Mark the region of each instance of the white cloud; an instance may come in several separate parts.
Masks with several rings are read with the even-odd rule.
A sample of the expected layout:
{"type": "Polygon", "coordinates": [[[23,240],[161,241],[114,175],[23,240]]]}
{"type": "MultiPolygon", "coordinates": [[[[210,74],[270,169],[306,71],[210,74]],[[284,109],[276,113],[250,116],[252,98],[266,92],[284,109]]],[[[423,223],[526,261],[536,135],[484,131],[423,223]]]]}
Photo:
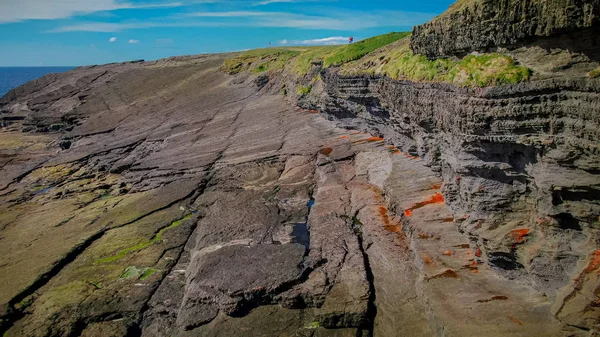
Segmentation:
{"type": "Polygon", "coordinates": [[[130,44],[136,44],[140,42],[139,40],[131,39],[127,42],[130,44]]]}
{"type": "Polygon", "coordinates": [[[351,11],[339,10],[328,12],[329,16],[299,14],[287,12],[247,11],[201,12],[187,14],[187,16],[166,18],[154,21],[113,23],[99,22],[89,22],[59,27],[49,31],[55,33],[79,31],[100,32],[117,32],[126,30],[152,28],[171,27],[258,27],[291,28],[310,30],[318,30],[322,29],[344,31],[350,30],[354,31],[362,29],[377,27],[389,27],[393,29],[400,27],[411,27],[425,22],[433,18],[433,14],[396,11],[351,11]],[[211,18],[211,20],[197,20],[197,18],[211,18]]]}
{"type": "Polygon", "coordinates": [[[110,43],[116,42],[117,40],[117,38],[115,37],[111,37],[109,40],[110,43]]]}
{"type": "Polygon", "coordinates": [[[273,3],[286,3],[297,2],[293,0],[264,0],[266,1],[261,1],[256,3],[255,5],[259,6],[260,5],[267,5],[273,3]]]}
{"type": "Polygon", "coordinates": [[[253,6],[260,6],[267,5],[275,3],[296,3],[313,2],[317,2],[321,3],[326,2],[333,2],[338,0],[263,0],[253,4],[253,6]]]}
{"type": "Polygon", "coordinates": [[[330,37],[318,39],[298,40],[289,40],[285,39],[278,42],[283,45],[287,44],[296,45],[336,45],[348,43],[350,37],[335,36],[337,37],[330,37]]]}
{"type": "Polygon", "coordinates": [[[179,2],[159,4],[135,4],[113,0],[10,0],[2,0],[0,3],[0,23],[16,22],[33,19],[44,20],[68,18],[73,16],[86,14],[103,11],[109,11],[121,9],[159,8],[166,7],[174,7],[183,6],[179,2]]]}
{"type": "Polygon", "coordinates": [[[223,17],[221,18],[230,17],[254,17],[267,16],[271,14],[269,12],[251,11],[230,11],[228,12],[200,12],[190,13],[189,16],[198,17],[223,17]]]}

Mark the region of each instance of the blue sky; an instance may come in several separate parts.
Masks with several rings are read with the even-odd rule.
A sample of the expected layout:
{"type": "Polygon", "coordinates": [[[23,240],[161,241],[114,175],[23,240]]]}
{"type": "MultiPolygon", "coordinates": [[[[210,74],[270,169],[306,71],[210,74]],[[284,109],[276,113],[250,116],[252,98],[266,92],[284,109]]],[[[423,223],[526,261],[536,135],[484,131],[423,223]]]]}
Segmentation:
{"type": "Polygon", "coordinates": [[[151,60],[170,56],[233,51],[272,46],[345,43],[345,39],[352,35],[356,40],[393,31],[408,31],[415,25],[424,23],[445,10],[454,0],[428,0],[424,1],[402,0],[175,0],[0,0],[0,66],[72,66],[142,59],[151,60]]]}

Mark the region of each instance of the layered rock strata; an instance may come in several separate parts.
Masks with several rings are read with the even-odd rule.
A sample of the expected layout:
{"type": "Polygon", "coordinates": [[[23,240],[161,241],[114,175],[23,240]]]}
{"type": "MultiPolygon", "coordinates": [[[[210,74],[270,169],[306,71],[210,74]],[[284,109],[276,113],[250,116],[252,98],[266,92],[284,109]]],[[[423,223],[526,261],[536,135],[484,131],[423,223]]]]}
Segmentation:
{"type": "Polygon", "coordinates": [[[600,2],[596,0],[575,1],[571,0],[533,1],[507,0],[464,0],[456,3],[445,13],[425,24],[414,27],[411,46],[415,53],[426,55],[433,58],[467,54],[473,51],[483,52],[493,50],[499,47],[510,48],[529,43],[542,43],[549,39],[557,44],[564,44],[570,42],[571,48],[578,44],[580,52],[584,51],[598,59],[599,42],[598,37],[600,2]]]}

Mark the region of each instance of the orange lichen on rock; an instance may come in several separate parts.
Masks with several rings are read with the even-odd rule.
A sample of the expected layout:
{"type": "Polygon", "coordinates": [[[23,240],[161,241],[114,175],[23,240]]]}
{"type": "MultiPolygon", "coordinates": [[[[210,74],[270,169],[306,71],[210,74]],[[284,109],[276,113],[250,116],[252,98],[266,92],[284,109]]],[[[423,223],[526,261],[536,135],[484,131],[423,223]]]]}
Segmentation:
{"type": "Polygon", "coordinates": [[[395,224],[390,221],[390,217],[389,217],[387,208],[381,205],[378,209],[381,219],[384,224],[384,228],[388,231],[395,233],[398,233],[402,232],[402,228],[399,224],[395,224]]]}
{"type": "Polygon", "coordinates": [[[343,135],[338,138],[340,139],[348,139],[351,137],[347,135],[343,135]]]}
{"type": "Polygon", "coordinates": [[[429,239],[434,237],[431,235],[421,233],[421,234],[418,235],[419,239],[426,239],[424,240],[429,239]]]}
{"type": "Polygon", "coordinates": [[[402,153],[404,156],[405,157],[409,159],[419,159],[419,157],[418,156],[414,156],[410,154],[406,153],[402,153]]]}
{"type": "Polygon", "coordinates": [[[427,281],[434,280],[432,279],[449,278],[459,278],[458,274],[453,270],[451,269],[447,269],[447,270],[439,274],[426,278],[427,281]]]}
{"type": "Polygon", "coordinates": [[[424,256],[423,258],[423,262],[427,265],[429,265],[433,264],[433,260],[432,258],[428,256],[424,256]]]}
{"type": "Polygon", "coordinates": [[[530,233],[530,229],[529,229],[523,228],[525,229],[517,229],[510,232],[511,235],[514,241],[514,242],[519,244],[524,242],[525,240],[525,236],[526,236],[530,233]]]}
{"type": "Polygon", "coordinates": [[[402,229],[400,225],[385,225],[384,227],[387,231],[395,233],[399,233],[402,232],[402,229]]]}
{"type": "MultiPolygon", "coordinates": [[[[590,257],[590,260],[587,267],[581,272],[581,274],[574,279],[574,286],[572,291],[563,299],[562,304],[556,313],[557,317],[562,311],[569,301],[575,297],[584,289],[584,285],[587,280],[589,280],[589,274],[596,272],[600,274],[600,249],[593,251],[590,257]]],[[[594,304],[594,301],[590,302],[594,304]]]]}
{"type": "Polygon", "coordinates": [[[507,316],[511,321],[518,325],[523,326],[523,323],[517,319],[511,316],[507,316]]]}
{"type": "Polygon", "coordinates": [[[381,206],[378,208],[380,217],[381,217],[384,224],[387,225],[389,224],[389,220],[388,211],[386,207],[382,206],[381,206]]]}
{"type": "Polygon", "coordinates": [[[328,147],[326,148],[322,148],[324,149],[319,150],[319,154],[320,153],[326,156],[330,155],[333,151],[333,149],[328,147]]]}
{"type": "Polygon", "coordinates": [[[588,266],[584,269],[583,273],[588,274],[593,272],[597,270],[600,274],[599,266],[600,268],[600,250],[597,250],[592,253],[588,266]]]}
{"type": "Polygon", "coordinates": [[[401,154],[401,152],[396,146],[392,145],[391,145],[387,147],[390,153],[393,155],[401,154]]]}
{"type": "Polygon", "coordinates": [[[468,269],[472,271],[474,273],[478,273],[478,264],[477,262],[473,260],[470,264],[466,265],[465,265],[460,269],[468,269]]]}
{"type": "Polygon", "coordinates": [[[454,222],[454,218],[452,217],[448,217],[450,218],[445,218],[444,217],[443,222],[447,223],[454,222]]]}
{"type": "Polygon", "coordinates": [[[404,215],[408,217],[412,216],[414,210],[418,209],[430,204],[437,204],[442,203],[444,202],[444,198],[442,194],[441,193],[437,193],[434,195],[429,199],[422,202],[417,203],[410,208],[404,211],[404,215]]]}
{"type": "Polygon", "coordinates": [[[441,189],[442,185],[441,183],[437,184],[434,184],[430,187],[432,188],[430,189],[437,190],[441,189]]]}
{"type": "Polygon", "coordinates": [[[383,141],[383,138],[377,137],[372,136],[372,137],[367,138],[358,140],[353,142],[353,143],[357,144],[364,143],[370,142],[368,143],[377,142],[383,141]]]}
{"type": "Polygon", "coordinates": [[[451,251],[447,250],[443,253],[443,255],[448,256],[452,256],[453,254],[451,251]]]}

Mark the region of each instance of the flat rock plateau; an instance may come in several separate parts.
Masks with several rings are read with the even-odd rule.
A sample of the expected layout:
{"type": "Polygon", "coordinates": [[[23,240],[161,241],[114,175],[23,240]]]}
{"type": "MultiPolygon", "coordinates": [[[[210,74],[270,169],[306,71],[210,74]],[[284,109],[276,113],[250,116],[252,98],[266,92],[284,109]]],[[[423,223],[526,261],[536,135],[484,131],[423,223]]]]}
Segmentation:
{"type": "MultiPolygon", "coordinates": [[[[585,14],[571,24],[564,11],[543,30],[520,25],[511,39],[504,31],[517,24],[514,16],[546,17],[550,7],[516,6],[476,0],[459,2],[446,14],[413,31],[410,47],[430,57],[489,52],[496,45],[535,74],[522,83],[477,87],[341,72],[339,67],[313,61],[306,76],[293,75],[284,68],[259,74],[248,69],[230,74],[222,66],[239,54],[203,55],[83,67],[61,74],[51,74],[12,90],[0,100],[0,329],[3,337],[234,336],[600,336],[600,80],[591,74],[598,66],[597,1],[548,1],[559,7],[565,2],[585,14]],[[481,16],[498,20],[491,30],[478,37],[481,16]],[[464,26],[452,26],[450,18],[459,17],[464,26]],[[583,31],[584,40],[572,38],[583,31]],[[561,57],[561,67],[551,66],[561,57]]],[[[387,54],[393,44],[372,53],[387,54]]]]}

